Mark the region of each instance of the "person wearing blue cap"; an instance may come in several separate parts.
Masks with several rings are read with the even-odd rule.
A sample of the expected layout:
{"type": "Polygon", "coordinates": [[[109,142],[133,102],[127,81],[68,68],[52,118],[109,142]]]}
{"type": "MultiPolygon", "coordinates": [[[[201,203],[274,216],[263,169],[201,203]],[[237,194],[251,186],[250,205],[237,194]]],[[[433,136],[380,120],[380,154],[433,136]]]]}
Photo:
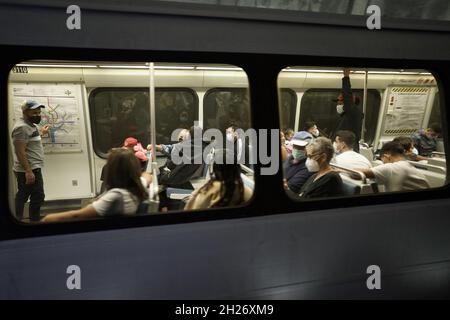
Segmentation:
{"type": "Polygon", "coordinates": [[[21,107],[23,117],[17,120],[12,131],[12,140],[14,148],[14,163],[13,168],[17,181],[18,190],[15,197],[15,206],[16,216],[20,221],[23,217],[24,205],[30,197],[29,217],[31,221],[39,221],[40,217],[40,209],[45,197],[41,170],[44,164],[44,153],[41,136],[47,134],[50,126],[46,125],[41,128],[37,127],[41,120],[41,109],[46,107],[45,106],[33,100],[26,100],[21,107]]]}
{"type": "Polygon", "coordinates": [[[295,133],[290,142],[292,145],[292,153],[284,163],[285,187],[289,190],[297,194],[299,193],[301,188],[313,173],[309,172],[306,167],[305,163],[307,158],[305,149],[308,144],[313,140],[313,136],[309,132],[305,131],[301,131],[295,133]]]}

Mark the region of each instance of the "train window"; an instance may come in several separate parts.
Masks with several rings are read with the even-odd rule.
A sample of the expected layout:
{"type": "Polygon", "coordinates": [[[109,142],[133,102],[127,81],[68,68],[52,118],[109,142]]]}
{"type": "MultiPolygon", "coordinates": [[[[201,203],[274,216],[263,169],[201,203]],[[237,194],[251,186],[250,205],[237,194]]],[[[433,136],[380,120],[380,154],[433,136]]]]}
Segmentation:
{"type": "Polygon", "coordinates": [[[21,222],[54,222],[125,215],[129,216],[163,214],[170,212],[245,206],[254,193],[254,174],[248,159],[250,145],[239,129],[252,129],[247,75],[241,68],[227,65],[172,63],[69,61],[28,61],[15,66],[9,77],[8,108],[8,122],[10,135],[9,152],[9,200],[14,216],[21,222]],[[199,103],[199,96],[204,97],[204,103],[199,103]],[[240,88],[231,88],[238,82],[240,88]]]}
{"type": "MultiPolygon", "coordinates": [[[[315,122],[325,136],[330,136],[338,123],[339,116],[335,111],[336,104],[333,100],[340,94],[340,89],[307,89],[301,100],[299,120],[299,128],[305,128],[306,123],[309,121],[315,122]]],[[[365,116],[365,141],[370,144],[373,140],[375,133],[381,98],[379,91],[375,89],[369,89],[367,92],[367,106],[365,116]]],[[[356,89],[352,91],[357,98],[361,101],[363,101],[364,90],[360,89],[356,89]]]]}
{"type": "MultiPolygon", "coordinates": [[[[135,137],[145,145],[150,144],[149,137],[149,104],[148,100],[149,92],[148,88],[97,88],[91,92],[89,102],[91,114],[91,125],[94,139],[93,144],[98,155],[105,157],[110,148],[121,146],[125,138],[129,136],[135,137]]],[[[198,121],[198,99],[196,94],[193,90],[185,88],[155,88],[156,119],[156,143],[170,143],[171,133],[178,128],[188,129],[194,125],[194,121],[198,121]]]]}
{"type": "Polygon", "coordinates": [[[223,131],[224,130],[231,125],[246,130],[250,127],[250,110],[248,89],[244,88],[215,88],[210,90],[205,94],[203,110],[204,118],[204,125],[205,129],[214,128],[218,128],[223,131]]]}
{"type": "Polygon", "coordinates": [[[368,1],[336,0],[332,1],[310,0],[239,0],[235,1],[225,0],[163,0],[161,1],[180,2],[186,2],[211,5],[230,6],[245,7],[270,10],[297,11],[329,14],[352,15],[366,15],[366,10],[369,5],[377,5],[385,17],[400,19],[406,19],[443,20],[450,21],[450,7],[447,0],[435,0],[431,1],[415,0],[404,0],[390,1],[386,0],[368,1]]]}
{"type": "MultiPolygon", "coordinates": [[[[278,77],[278,84],[280,88],[290,87],[301,95],[298,125],[293,135],[286,136],[281,147],[283,162],[284,186],[291,197],[298,200],[317,198],[360,195],[387,192],[416,191],[444,186],[446,182],[445,144],[442,133],[447,125],[440,116],[438,88],[434,77],[425,70],[397,70],[302,67],[283,68],[278,77]]],[[[280,104],[280,115],[284,114],[280,104]]],[[[284,124],[280,123],[282,129],[284,124]]]]}
{"type": "Polygon", "coordinates": [[[295,121],[297,102],[297,97],[295,92],[291,89],[280,89],[280,121],[282,130],[290,129],[295,127],[295,121]]]}
{"type": "Polygon", "coordinates": [[[435,95],[430,117],[429,121],[429,125],[433,124],[434,123],[439,123],[441,120],[441,112],[440,105],[439,92],[437,91],[435,95]]]}

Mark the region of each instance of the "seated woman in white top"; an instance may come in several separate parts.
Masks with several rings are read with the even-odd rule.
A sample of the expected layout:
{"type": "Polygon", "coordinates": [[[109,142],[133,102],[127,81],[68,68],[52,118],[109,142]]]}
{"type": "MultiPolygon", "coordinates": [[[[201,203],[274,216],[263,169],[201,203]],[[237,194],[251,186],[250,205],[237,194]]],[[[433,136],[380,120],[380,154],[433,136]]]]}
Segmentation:
{"type": "MultiPolygon", "coordinates": [[[[381,152],[381,158],[383,164],[369,169],[365,168],[355,169],[364,173],[367,178],[375,178],[379,184],[383,184],[387,192],[402,191],[407,191],[430,188],[430,186],[424,175],[416,168],[407,161],[405,157],[405,152],[403,147],[399,142],[392,141],[383,145],[381,152]]],[[[356,175],[354,178],[358,178],[356,175]]]]}
{"type": "Polygon", "coordinates": [[[345,130],[337,131],[334,143],[334,147],[336,155],[334,162],[338,165],[349,169],[362,168],[371,168],[372,166],[369,160],[365,157],[357,152],[353,151],[356,141],[355,134],[351,131],[345,130]]]}
{"type": "MultiPolygon", "coordinates": [[[[132,215],[136,214],[139,204],[143,201],[148,198],[146,189],[145,189],[141,180],[141,167],[139,161],[131,150],[120,148],[111,149],[107,162],[108,169],[106,172],[105,183],[108,189],[91,204],[81,209],[60,213],[50,214],[44,217],[41,221],[46,222],[64,221],[74,219],[91,218],[101,216],[122,215],[132,215]]],[[[151,176],[145,174],[144,177],[148,183],[151,181],[151,176]]]]}

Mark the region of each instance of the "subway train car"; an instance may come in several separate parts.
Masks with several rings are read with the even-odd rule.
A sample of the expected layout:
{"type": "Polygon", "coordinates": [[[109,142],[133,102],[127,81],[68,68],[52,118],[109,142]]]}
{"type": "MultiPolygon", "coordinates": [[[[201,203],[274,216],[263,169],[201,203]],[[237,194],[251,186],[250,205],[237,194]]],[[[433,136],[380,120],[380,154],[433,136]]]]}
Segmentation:
{"type": "MultiPolygon", "coordinates": [[[[372,1],[335,1],[329,3],[302,1],[233,1],[136,1],[132,3],[79,1],[78,10],[54,0],[37,4],[27,0],[18,2],[0,1],[1,30],[0,43],[4,55],[1,83],[4,110],[2,147],[4,155],[0,243],[0,298],[7,299],[343,299],[448,298],[450,294],[449,188],[447,182],[448,106],[450,85],[449,4],[438,0],[422,6],[421,14],[404,10],[399,0],[396,8],[382,5],[381,29],[368,29],[366,10],[372,1]],[[134,136],[144,145],[173,144],[172,129],[195,125],[224,132],[229,126],[257,130],[258,145],[267,143],[277,151],[259,159],[249,166],[241,165],[243,184],[252,191],[252,198],[241,205],[197,210],[150,210],[145,214],[50,223],[29,221],[28,203],[23,216],[18,218],[14,204],[17,183],[13,169],[14,146],[10,135],[21,114],[21,103],[28,98],[43,104],[41,126],[50,125],[49,135],[43,135],[45,201],[40,211],[42,216],[86,206],[101,194],[101,176],[110,148],[120,147],[126,137],[134,136]],[[359,151],[375,166],[380,164],[376,153],[385,143],[398,136],[410,136],[437,123],[442,129],[429,159],[410,163],[426,178],[429,188],[388,193],[379,182],[342,177],[352,191],[342,196],[304,200],[293,198],[285,191],[278,130],[303,131],[306,121],[315,121],[322,136],[331,137],[338,118],[335,99],[342,91],[343,68],[349,68],[352,90],[364,115],[359,151]],[[264,174],[270,166],[276,166],[276,173],[264,174]]],[[[210,167],[191,183],[194,188],[210,178],[210,167]]],[[[160,165],[167,159],[157,152],[156,160],[160,165]]],[[[175,189],[173,199],[186,190],[175,189]]]]}

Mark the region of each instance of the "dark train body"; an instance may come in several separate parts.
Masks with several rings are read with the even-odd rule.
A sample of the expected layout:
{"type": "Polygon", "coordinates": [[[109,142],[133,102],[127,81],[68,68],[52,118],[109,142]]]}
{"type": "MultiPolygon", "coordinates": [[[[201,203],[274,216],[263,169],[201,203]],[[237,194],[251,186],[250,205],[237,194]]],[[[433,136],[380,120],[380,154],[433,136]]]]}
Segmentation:
{"type": "MultiPolygon", "coordinates": [[[[2,171],[7,178],[2,180],[0,227],[0,299],[77,299],[82,298],[165,299],[207,299],[446,298],[450,297],[450,202],[448,185],[418,192],[369,194],[357,197],[294,202],[284,192],[281,171],[271,176],[259,175],[261,165],[255,165],[255,193],[249,204],[242,207],[195,212],[177,212],[168,214],[44,225],[22,224],[13,219],[8,205],[9,171],[7,160],[2,159],[2,171]],[[81,267],[81,290],[67,290],[67,270],[71,264],[81,267]],[[378,265],[381,270],[381,290],[369,290],[366,285],[369,265],[378,265]]],[[[447,22],[409,24],[403,21],[385,19],[380,30],[368,30],[365,26],[366,16],[356,16],[256,10],[230,7],[219,12],[208,6],[142,1],[133,6],[117,2],[81,3],[82,30],[67,30],[65,6],[55,0],[34,4],[27,1],[15,2],[1,1],[0,6],[0,45],[3,55],[1,87],[4,111],[8,103],[8,75],[14,65],[27,60],[141,61],[228,64],[241,67],[248,76],[253,129],[279,128],[277,77],[280,71],[289,66],[350,66],[356,68],[423,69],[432,72],[438,84],[442,123],[449,123],[447,107],[450,96],[450,27],[447,22]]],[[[7,155],[10,133],[6,115],[2,120],[2,153],[7,155]]],[[[443,126],[443,139],[448,142],[448,127],[443,126]]]]}

